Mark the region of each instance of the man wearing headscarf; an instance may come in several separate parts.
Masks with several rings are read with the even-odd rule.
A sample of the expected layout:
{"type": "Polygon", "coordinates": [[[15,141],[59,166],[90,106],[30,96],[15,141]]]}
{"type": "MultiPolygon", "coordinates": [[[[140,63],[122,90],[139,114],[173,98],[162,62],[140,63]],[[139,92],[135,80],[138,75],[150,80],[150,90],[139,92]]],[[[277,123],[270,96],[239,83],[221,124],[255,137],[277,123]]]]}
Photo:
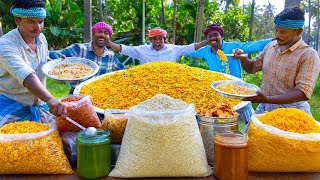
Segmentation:
{"type": "MultiPolygon", "coordinates": [[[[67,57],[79,57],[92,60],[99,65],[99,70],[97,74],[98,75],[104,74],[110,72],[120,70],[126,67],[119,61],[114,52],[109,50],[106,46],[108,42],[112,36],[113,31],[111,27],[107,24],[103,22],[97,22],[92,28],[92,32],[93,40],[89,43],[79,43],[73,44],[66,48],[58,51],[51,51],[49,54],[50,58],[55,59],[60,57],[63,55],[67,57]]],[[[77,84],[71,84],[71,89],[69,93],[73,93],[74,87],[77,84]]]]}
{"type": "Polygon", "coordinates": [[[243,50],[239,49],[232,50],[237,55],[234,57],[240,59],[243,69],[249,73],[255,73],[259,71],[263,72],[261,92],[257,92],[258,95],[254,97],[243,99],[257,103],[260,103],[256,110],[258,114],[278,108],[285,108],[292,107],[304,110],[307,113],[311,116],[310,107],[307,101],[312,95],[320,69],[320,61],[318,53],[304,42],[301,37],[301,33],[303,32],[304,18],[304,11],[298,7],[292,7],[284,10],[274,18],[276,41],[273,41],[267,45],[261,53],[253,60],[243,57],[238,56],[243,53],[243,50]]]}
{"type": "Polygon", "coordinates": [[[134,59],[138,59],[141,64],[157,61],[170,61],[175,62],[183,55],[187,53],[191,53],[207,44],[207,41],[203,41],[199,43],[193,43],[189,45],[183,45],[165,44],[167,33],[166,31],[160,28],[154,28],[149,31],[149,39],[152,45],[129,46],[116,44],[110,41],[107,45],[116,51],[118,51],[122,54],[126,55],[134,59]]]}
{"type": "MultiPolygon", "coordinates": [[[[204,58],[209,70],[218,72],[227,73],[239,78],[243,77],[242,76],[241,66],[239,61],[230,56],[225,59],[222,59],[217,51],[219,50],[226,54],[231,54],[232,49],[239,48],[243,49],[247,53],[256,53],[262,51],[265,46],[272,40],[270,39],[263,40],[252,42],[228,42],[223,40],[224,32],[223,27],[217,24],[210,24],[204,31],[204,35],[210,45],[205,46],[194,52],[189,54],[185,54],[185,58],[186,57],[204,58]]],[[[254,111],[251,102],[244,107],[236,110],[239,115],[239,119],[245,122],[249,122],[254,111]]]]}
{"type": "Polygon", "coordinates": [[[67,112],[66,107],[64,104],[55,99],[45,87],[45,76],[41,69],[42,65],[47,62],[48,50],[48,45],[45,37],[42,32],[46,16],[45,3],[41,0],[15,0],[10,10],[17,27],[1,37],[0,40],[0,110],[0,127],[5,124],[14,121],[29,120],[39,122],[47,122],[48,115],[42,109],[49,109],[53,115],[65,117],[67,112]]]}
{"type": "Polygon", "coordinates": [[[224,35],[224,31],[223,27],[217,24],[211,24],[204,30],[204,34],[207,41],[208,41],[208,45],[194,52],[189,54],[185,54],[186,57],[190,57],[201,58],[205,59],[207,65],[209,70],[218,72],[227,73],[239,78],[243,77],[242,76],[241,66],[239,61],[230,56],[225,60],[220,58],[218,51],[219,50],[226,54],[231,54],[232,49],[239,48],[243,49],[245,53],[256,53],[262,51],[267,44],[273,40],[269,39],[257,41],[247,42],[228,42],[223,40],[224,35]]]}

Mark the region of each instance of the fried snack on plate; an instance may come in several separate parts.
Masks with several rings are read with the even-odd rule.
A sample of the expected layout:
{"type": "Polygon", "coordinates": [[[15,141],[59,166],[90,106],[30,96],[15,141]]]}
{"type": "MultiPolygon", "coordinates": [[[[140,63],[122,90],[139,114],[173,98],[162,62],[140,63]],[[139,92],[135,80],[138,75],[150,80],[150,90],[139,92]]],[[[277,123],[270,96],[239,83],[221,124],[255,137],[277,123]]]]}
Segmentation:
{"type": "Polygon", "coordinates": [[[237,116],[237,114],[233,108],[228,104],[224,103],[215,103],[217,104],[209,105],[208,105],[200,109],[198,112],[199,115],[213,117],[219,117],[223,118],[228,117],[233,117],[237,116]]]}

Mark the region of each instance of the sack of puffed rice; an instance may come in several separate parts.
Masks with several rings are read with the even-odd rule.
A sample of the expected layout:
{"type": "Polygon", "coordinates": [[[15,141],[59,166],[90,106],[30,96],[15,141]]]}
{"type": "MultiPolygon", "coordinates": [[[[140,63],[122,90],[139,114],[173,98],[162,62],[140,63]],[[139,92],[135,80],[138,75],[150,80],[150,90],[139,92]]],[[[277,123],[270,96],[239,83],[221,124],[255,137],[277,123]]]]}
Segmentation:
{"type": "Polygon", "coordinates": [[[128,121],[123,138],[119,155],[115,167],[108,176],[119,177],[133,178],[142,177],[204,177],[212,174],[212,168],[208,165],[204,147],[195,116],[195,110],[193,105],[185,102],[162,94],[158,94],[152,98],[130,108],[128,121]]]}
{"type": "Polygon", "coordinates": [[[272,172],[320,172],[320,124],[302,110],[291,108],[280,108],[261,115],[256,115],[252,116],[251,122],[248,133],[249,139],[249,146],[248,167],[249,171],[272,172]]]}
{"type": "Polygon", "coordinates": [[[58,131],[56,130],[56,126],[54,121],[49,124],[46,124],[28,121],[21,121],[7,124],[0,128],[0,174],[72,174],[73,171],[64,153],[60,136],[58,131]]]}

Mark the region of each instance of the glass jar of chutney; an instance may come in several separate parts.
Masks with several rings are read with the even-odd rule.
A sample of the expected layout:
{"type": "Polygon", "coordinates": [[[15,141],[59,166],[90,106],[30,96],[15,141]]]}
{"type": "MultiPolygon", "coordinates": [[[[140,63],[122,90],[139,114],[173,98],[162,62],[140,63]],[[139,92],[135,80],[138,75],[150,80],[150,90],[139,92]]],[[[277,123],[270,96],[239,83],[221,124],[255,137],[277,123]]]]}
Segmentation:
{"type": "Polygon", "coordinates": [[[104,177],[108,175],[111,170],[111,143],[110,132],[106,130],[98,129],[97,128],[98,134],[94,136],[90,136],[86,135],[84,130],[78,132],[76,141],[77,151],[77,172],[79,177],[86,179],[95,179],[104,177]]]}

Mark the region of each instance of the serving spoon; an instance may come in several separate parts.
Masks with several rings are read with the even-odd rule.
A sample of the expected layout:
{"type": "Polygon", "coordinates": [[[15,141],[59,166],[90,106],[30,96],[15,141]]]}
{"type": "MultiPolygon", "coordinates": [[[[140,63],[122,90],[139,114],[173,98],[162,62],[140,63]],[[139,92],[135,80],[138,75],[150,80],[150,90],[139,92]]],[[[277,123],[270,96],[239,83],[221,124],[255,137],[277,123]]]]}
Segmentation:
{"type": "MultiPolygon", "coordinates": [[[[90,127],[86,128],[81,125],[75,121],[68,117],[64,118],[81,129],[85,131],[85,135],[88,136],[96,136],[98,133],[96,128],[92,127],[90,127]]],[[[47,114],[51,116],[53,116],[56,117],[48,111],[44,110],[45,109],[39,108],[41,109],[47,114]]]]}

